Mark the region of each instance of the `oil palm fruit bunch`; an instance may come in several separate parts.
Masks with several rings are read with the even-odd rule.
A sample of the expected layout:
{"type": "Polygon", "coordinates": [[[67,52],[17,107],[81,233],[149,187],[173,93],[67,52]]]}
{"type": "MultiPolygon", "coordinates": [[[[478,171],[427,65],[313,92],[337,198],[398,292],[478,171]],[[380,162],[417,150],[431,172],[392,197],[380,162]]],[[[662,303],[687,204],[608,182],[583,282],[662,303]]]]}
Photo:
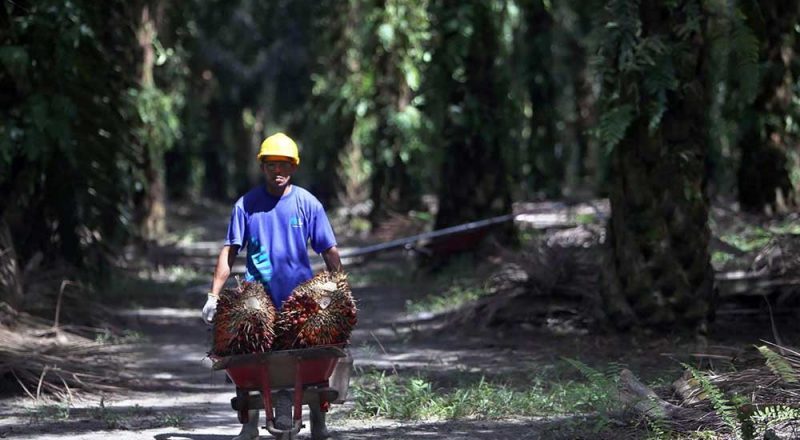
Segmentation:
{"type": "Polygon", "coordinates": [[[213,353],[219,356],[267,352],[271,349],[275,338],[275,326],[277,315],[276,309],[269,296],[260,282],[243,282],[237,288],[224,290],[220,296],[214,321],[214,330],[213,353]]]}
{"type": "Polygon", "coordinates": [[[346,274],[339,272],[320,272],[311,279],[296,287],[290,296],[283,304],[276,327],[278,335],[275,346],[280,349],[301,348],[314,346],[346,343],[357,321],[356,315],[357,311],[346,274]]]}

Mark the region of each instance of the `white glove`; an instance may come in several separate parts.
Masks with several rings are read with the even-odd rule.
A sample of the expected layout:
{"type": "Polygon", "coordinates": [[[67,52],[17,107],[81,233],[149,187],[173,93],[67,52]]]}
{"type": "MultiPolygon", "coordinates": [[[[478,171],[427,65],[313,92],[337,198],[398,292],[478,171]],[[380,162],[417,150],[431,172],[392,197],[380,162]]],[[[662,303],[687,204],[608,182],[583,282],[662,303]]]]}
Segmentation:
{"type": "Polygon", "coordinates": [[[208,299],[202,310],[202,316],[204,320],[207,324],[211,324],[213,321],[217,306],[217,296],[209,295],[208,299]]]}

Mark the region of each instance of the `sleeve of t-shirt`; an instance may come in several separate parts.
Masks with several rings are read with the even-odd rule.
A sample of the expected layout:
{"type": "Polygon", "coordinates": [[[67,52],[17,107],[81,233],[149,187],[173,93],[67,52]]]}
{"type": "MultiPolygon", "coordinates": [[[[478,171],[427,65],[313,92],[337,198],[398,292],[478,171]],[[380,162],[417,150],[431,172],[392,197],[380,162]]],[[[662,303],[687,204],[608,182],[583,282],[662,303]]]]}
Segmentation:
{"type": "Polygon", "coordinates": [[[336,245],[335,237],[331,226],[327,216],[321,203],[317,202],[312,204],[310,231],[310,242],[313,250],[319,254],[336,245]]]}
{"type": "Polygon", "coordinates": [[[241,247],[246,239],[246,214],[238,202],[233,208],[224,244],[227,245],[235,245],[241,247]]]}

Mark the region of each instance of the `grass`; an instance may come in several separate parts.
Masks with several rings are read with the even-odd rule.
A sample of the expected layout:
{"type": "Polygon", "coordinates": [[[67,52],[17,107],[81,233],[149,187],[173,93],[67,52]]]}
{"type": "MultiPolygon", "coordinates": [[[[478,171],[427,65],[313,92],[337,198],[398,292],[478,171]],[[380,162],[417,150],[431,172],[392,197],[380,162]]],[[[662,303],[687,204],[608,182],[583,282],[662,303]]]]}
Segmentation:
{"type": "Polygon", "coordinates": [[[51,423],[55,421],[64,421],[68,420],[81,421],[86,418],[97,421],[107,430],[147,429],[161,427],[186,427],[187,415],[170,412],[156,412],[152,409],[136,405],[132,407],[113,408],[106,405],[102,397],[98,405],[92,407],[83,415],[77,410],[73,410],[71,402],[67,400],[55,403],[43,403],[29,409],[28,414],[30,423],[51,423]]]}
{"type": "Polygon", "coordinates": [[[165,283],[169,283],[176,284],[180,286],[185,286],[204,281],[209,277],[206,273],[202,273],[195,269],[187,266],[174,265],[174,266],[159,267],[154,269],[141,270],[137,272],[137,278],[141,280],[165,283]]]}
{"type": "Polygon", "coordinates": [[[353,287],[359,287],[380,286],[393,285],[407,281],[414,276],[412,267],[401,265],[393,264],[367,270],[360,270],[357,268],[348,274],[348,280],[353,287]]]}
{"type": "Polygon", "coordinates": [[[107,430],[124,429],[134,429],[164,427],[183,427],[186,423],[187,417],[182,414],[167,412],[160,412],[154,416],[154,410],[136,405],[131,408],[115,409],[105,405],[104,399],[101,399],[99,405],[90,409],[89,413],[90,417],[101,422],[107,430]]]}
{"type": "Polygon", "coordinates": [[[777,235],[791,234],[796,235],[800,234],[800,225],[794,219],[789,219],[768,227],[754,226],[749,226],[737,233],[722,234],[720,239],[744,252],[750,252],[764,247],[777,235]]]}
{"type": "Polygon", "coordinates": [[[406,303],[406,309],[409,313],[432,312],[439,312],[456,308],[462,305],[479,299],[488,294],[483,287],[457,284],[450,287],[441,294],[435,294],[429,295],[419,300],[408,300],[406,303]]]}
{"type": "Polygon", "coordinates": [[[28,414],[31,423],[36,423],[48,421],[60,421],[69,420],[71,413],[71,402],[67,400],[55,403],[39,404],[29,409],[28,414]]]}
{"type": "Polygon", "coordinates": [[[585,225],[590,224],[597,223],[597,216],[593,213],[579,213],[581,214],[577,214],[575,218],[577,223],[580,225],[585,225]]]}
{"type": "Polygon", "coordinates": [[[105,405],[105,401],[102,397],[98,405],[98,406],[90,409],[89,414],[91,418],[102,422],[106,429],[112,430],[117,429],[127,429],[129,425],[128,419],[132,417],[140,417],[142,414],[142,408],[137,405],[131,410],[123,412],[113,410],[105,405]]]}
{"type": "Polygon", "coordinates": [[[764,228],[758,227],[750,228],[740,233],[736,233],[726,234],[720,237],[721,240],[735,247],[744,252],[750,252],[761,248],[768,244],[774,234],[764,228]]]}
{"type": "Polygon", "coordinates": [[[735,260],[736,257],[732,254],[720,251],[714,251],[712,255],[711,261],[715,268],[722,267],[729,262],[735,260]]]}
{"type": "Polygon", "coordinates": [[[186,421],[187,417],[183,414],[171,413],[167,413],[159,415],[158,420],[158,425],[165,427],[182,427],[186,425],[186,421]]]}
{"type": "Polygon", "coordinates": [[[126,329],[120,334],[116,334],[108,329],[104,329],[104,331],[96,334],[95,337],[95,342],[107,344],[126,344],[143,343],[148,341],[147,336],[140,332],[126,329]]]}
{"type": "Polygon", "coordinates": [[[585,380],[547,383],[540,379],[534,379],[523,388],[512,387],[505,383],[489,381],[482,377],[479,381],[447,389],[438,388],[429,380],[421,376],[406,377],[378,372],[371,372],[359,378],[354,386],[355,408],[350,417],[365,418],[379,417],[404,420],[425,420],[470,418],[475,419],[496,419],[517,416],[536,416],[559,415],[598,411],[607,412],[615,408],[612,393],[617,389],[614,381],[615,369],[608,372],[597,371],[577,361],[568,361],[585,375],[585,380]]]}
{"type": "Polygon", "coordinates": [[[787,234],[800,235],[800,224],[793,217],[788,219],[784,220],[775,225],[768,228],[769,232],[776,234],[787,234]]]}
{"type": "Polygon", "coordinates": [[[187,287],[207,281],[207,277],[192,269],[178,266],[165,267],[167,268],[142,270],[137,273],[128,273],[120,270],[114,274],[113,282],[106,286],[104,291],[103,300],[107,303],[132,307],[147,305],[151,306],[188,307],[195,298],[187,295],[182,294],[187,287]]]}

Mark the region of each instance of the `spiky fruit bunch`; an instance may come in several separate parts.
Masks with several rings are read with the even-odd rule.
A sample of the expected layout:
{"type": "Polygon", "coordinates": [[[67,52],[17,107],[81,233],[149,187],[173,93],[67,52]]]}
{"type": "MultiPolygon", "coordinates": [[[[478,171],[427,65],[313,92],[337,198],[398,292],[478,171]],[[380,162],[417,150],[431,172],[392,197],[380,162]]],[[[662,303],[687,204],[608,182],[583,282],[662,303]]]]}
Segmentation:
{"type": "Polygon", "coordinates": [[[260,282],[244,282],[236,289],[225,289],[220,296],[214,321],[214,332],[213,353],[219,356],[267,352],[271,349],[275,338],[275,326],[277,315],[277,311],[269,296],[260,282]]]}
{"type": "Polygon", "coordinates": [[[283,304],[276,327],[278,335],[275,346],[280,349],[301,348],[313,346],[346,343],[357,321],[356,315],[357,311],[346,274],[339,272],[320,272],[311,279],[295,288],[290,296],[283,304]]]}

